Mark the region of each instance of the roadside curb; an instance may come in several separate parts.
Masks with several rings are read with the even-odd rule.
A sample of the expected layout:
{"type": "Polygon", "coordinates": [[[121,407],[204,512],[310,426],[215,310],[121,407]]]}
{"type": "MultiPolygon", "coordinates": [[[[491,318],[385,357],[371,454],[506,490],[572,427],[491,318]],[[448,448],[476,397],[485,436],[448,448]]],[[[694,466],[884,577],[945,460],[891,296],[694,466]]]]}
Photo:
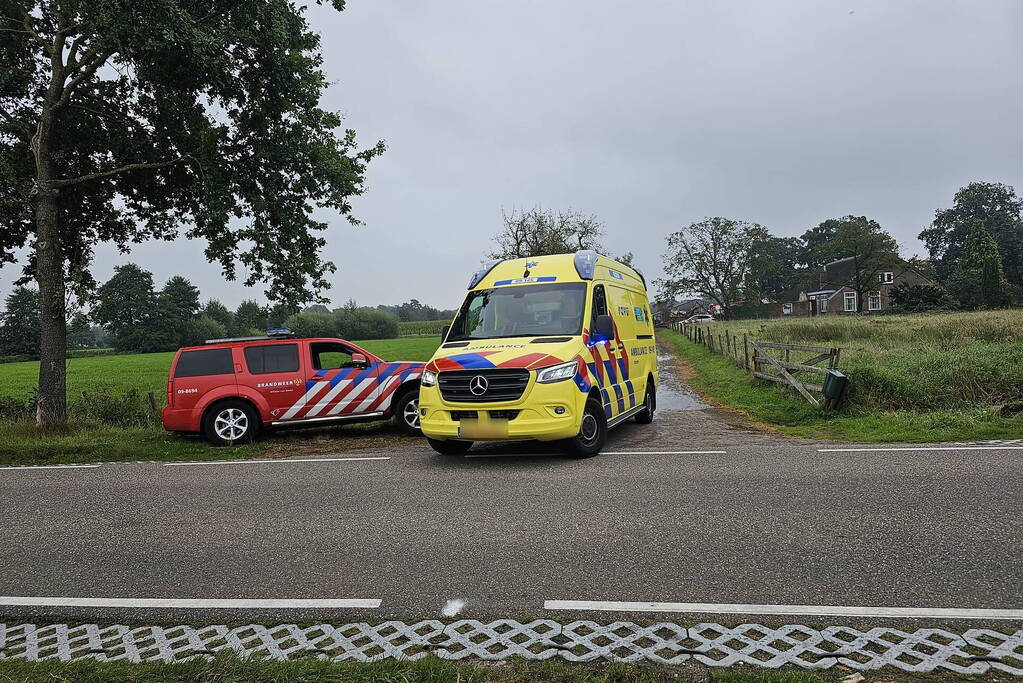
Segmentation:
{"type": "Polygon", "coordinates": [[[911,672],[929,672],[943,669],[964,674],[983,674],[993,670],[1023,677],[1023,627],[1010,634],[988,629],[971,629],[958,633],[942,629],[925,628],[909,631],[888,627],[859,630],[842,625],[817,629],[793,624],[774,628],[754,623],[731,627],[709,622],[686,627],[672,622],[644,626],[631,622],[600,623],[581,620],[565,624],[545,619],[522,622],[506,619],[487,622],[464,619],[445,624],[438,620],[330,625],[165,626],[0,624],[0,659],[71,661],[90,658],[101,661],[179,662],[230,651],[240,656],[283,660],[311,657],[336,661],[376,661],[390,658],[416,660],[431,654],[443,660],[479,659],[492,661],[515,657],[532,660],[559,658],[572,662],[610,661],[631,662],[646,661],[671,665],[692,661],[716,668],[742,664],[773,669],[787,665],[816,671],[839,666],[857,670],[873,670],[888,666],[911,672]]]}

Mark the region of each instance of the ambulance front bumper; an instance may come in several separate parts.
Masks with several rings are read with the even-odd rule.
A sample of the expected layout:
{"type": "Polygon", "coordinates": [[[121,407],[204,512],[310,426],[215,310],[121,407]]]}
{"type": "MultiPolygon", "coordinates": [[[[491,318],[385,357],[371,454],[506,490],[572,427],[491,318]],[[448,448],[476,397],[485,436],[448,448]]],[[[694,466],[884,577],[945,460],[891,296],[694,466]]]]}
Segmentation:
{"type": "Polygon", "coordinates": [[[578,434],[587,396],[570,380],[544,384],[536,383],[532,377],[521,397],[514,401],[486,402],[449,402],[443,398],[437,386],[420,387],[420,425],[425,436],[438,440],[459,439],[475,441],[532,440],[550,441],[571,438],[578,434]]]}

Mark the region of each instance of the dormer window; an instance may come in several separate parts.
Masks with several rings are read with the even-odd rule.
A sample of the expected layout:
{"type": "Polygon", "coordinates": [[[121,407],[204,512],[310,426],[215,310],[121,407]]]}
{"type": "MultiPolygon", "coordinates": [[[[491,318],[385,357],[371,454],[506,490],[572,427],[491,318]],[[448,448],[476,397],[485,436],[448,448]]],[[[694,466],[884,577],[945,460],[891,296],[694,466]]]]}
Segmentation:
{"type": "Polygon", "coordinates": [[[878,274],[879,282],[886,284],[890,284],[894,282],[894,272],[883,272],[878,274]]]}

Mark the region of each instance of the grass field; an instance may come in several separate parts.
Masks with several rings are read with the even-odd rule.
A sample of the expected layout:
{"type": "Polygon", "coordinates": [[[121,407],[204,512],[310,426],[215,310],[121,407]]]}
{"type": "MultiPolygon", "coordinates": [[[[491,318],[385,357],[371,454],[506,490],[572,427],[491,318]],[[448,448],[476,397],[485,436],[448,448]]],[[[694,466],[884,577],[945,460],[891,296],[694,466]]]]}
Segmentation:
{"type": "Polygon", "coordinates": [[[737,321],[710,324],[704,328],[711,335],[732,334],[765,341],[841,347],[840,369],[850,376],[851,387],[847,404],[839,411],[829,413],[813,407],[792,392],[753,379],[731,361],[671,331],[659,331],[695,370],[694,384],[713,401],[793,436],[874,442],[925,442],[1023,438],[1023,378],[1023,310],[952,314],[737,321]]]}
{"type": "Polygon", "coordinates": [[[706,326],[711,334],[748,334],[751,339],[773,342],[833,346],[842,348],[840,367],[851,379],[850,404],[870,410],[971,410],[981,406],[1000,406],[1023,402],[1023,310],[923,315],[830,316],[813,318],[724,322],[706,326]]]}
{"type": "MultiPolygon", "coordinates": [[[[169,353],[110,355],[68,360],[68,393],[72,400],[83,392],[104,391],[118,393],[134,389],[144,393],[153,391],[161,400],[166,389],[169,368],[175,354],[169,353]]],[[[361,347],[387,360],[428,360],[439,345],[439,337],[407,337],[395,339],[371,340],[353,342],[361,347]]],[[[33,391],[38,381],[38,361],[0,364],[0,396],[22,397],[33,391]]]]}

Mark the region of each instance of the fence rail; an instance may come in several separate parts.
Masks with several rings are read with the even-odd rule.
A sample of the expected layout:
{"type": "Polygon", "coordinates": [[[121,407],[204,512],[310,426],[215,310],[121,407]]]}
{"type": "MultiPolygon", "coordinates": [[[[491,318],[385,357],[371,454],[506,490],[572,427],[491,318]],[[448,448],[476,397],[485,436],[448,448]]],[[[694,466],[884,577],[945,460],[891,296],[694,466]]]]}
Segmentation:
{"type": "Polygon", "coordinates": [[[842,349],[835,347],[790,344],[752,340],[746,332],[740,336],[726,331],[716,334],[709,328],[702,324],[676,322],[671,325],[672,329],[686,336],[691,342],[703,345],[711,351],[724,356],[755,378],[789,386],[795,390],[813,406],[837,407],[837,401],[816,396],[824,391],[823,381],[832,370],[837,370],[842,349]],[[805,381],[806,373],[823,377],[820,383],[805,381]],[[809,357],[793,358],[793,353],[809,357]]]}

